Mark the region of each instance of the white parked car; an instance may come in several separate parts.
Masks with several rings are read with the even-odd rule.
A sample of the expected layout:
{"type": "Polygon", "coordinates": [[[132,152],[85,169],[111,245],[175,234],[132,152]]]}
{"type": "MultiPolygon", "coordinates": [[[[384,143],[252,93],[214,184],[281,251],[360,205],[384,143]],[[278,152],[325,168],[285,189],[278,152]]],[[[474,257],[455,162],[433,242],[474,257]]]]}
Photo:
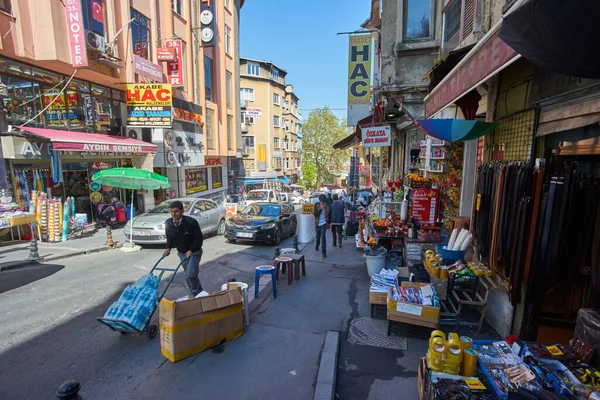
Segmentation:
{"type": "Polygon", "coordinates": [[[315,204],[319,203],[319,196],[321,195],[325,195],[326,197],[326,193],[322,192],[314,192],[309,198],[307,202],[307,203],[311,204],[315,204]]]}
{"type": "Polygon", "coordinates": [[[220,235],[224,234],[225,230],[225,209],[221,206],[211,200],[198,198],[178,198],[164,201],[146,213],[140,215],[133,218],[133,229],[131,220],[127,223],[123,230],[125,240],[129,242],[131,233],[133,233],[133,242],[140,244],[161,244],[166,243],[165,228],[165,222],[170,216],[170,205],[173,201],[178,200],[182,202],[184,206],[184,214],[193,217],[198,221],[203,234],[214,232],[220,235]]]}
{"type": "Polygon", "coordinates": [[[291,195],[292,203],[295,205],[303,205],[306,201],[304,198],[298,195],[293,194],[291,195]]]}

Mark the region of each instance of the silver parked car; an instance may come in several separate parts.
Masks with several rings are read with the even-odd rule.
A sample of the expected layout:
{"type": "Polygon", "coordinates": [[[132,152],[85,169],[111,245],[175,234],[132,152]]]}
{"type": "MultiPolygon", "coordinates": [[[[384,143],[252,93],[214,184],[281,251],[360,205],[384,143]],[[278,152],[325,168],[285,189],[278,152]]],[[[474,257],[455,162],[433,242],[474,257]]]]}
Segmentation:
{"type": "MultiPolygon", "coordinates": [[[[225,209],[212,200],[197,198],[181,198],[164,201],[148,212],[133,218],[133,242],[140,244],[161,244],[166,243],[165,228],[165,222],[170,216],[170,205],[173,201],[178,200],[182,202],[184,206],[184,214],[195,218],[199,223],[203,234],[214,232],[221,235],[225,232],[225,209]]],[[[132,228],[131,220],[124,227],[124,238],[129,241],[132,228]]]]}

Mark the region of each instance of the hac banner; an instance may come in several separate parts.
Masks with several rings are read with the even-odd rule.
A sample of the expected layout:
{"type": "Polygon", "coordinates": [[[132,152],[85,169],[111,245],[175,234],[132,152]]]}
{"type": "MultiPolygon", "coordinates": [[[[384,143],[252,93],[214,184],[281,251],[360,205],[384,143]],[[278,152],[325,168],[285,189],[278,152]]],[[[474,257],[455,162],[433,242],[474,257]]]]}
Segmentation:
{"type": "Polygon", "coordinates": [[[348,126],[353,126],[357,125],[358,121],[368,116],[370,112],[371,96],[370,90],[371,84],[371,66],[372,48],[371,44],[372,40],[371,35],[351,35],[349,39],[349,68],[348,91],[348,101],[347,122],[348,126]]]}

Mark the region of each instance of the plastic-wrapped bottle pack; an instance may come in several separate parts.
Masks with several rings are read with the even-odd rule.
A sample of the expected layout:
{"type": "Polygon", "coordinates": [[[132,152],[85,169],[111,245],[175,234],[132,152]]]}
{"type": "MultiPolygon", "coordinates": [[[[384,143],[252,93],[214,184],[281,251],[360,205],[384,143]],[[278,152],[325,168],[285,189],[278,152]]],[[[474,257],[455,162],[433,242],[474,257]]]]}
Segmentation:
{"type": "Polygon", "coordinates": [[[112,304],[104,315],[105,318],[127,322],[138,330],[142,330],[155,307],[158,300],[158,287],[160,283],[160,279],[151,273],[140,278],[136,283],[125,288],[118,301],[112,304]]]}

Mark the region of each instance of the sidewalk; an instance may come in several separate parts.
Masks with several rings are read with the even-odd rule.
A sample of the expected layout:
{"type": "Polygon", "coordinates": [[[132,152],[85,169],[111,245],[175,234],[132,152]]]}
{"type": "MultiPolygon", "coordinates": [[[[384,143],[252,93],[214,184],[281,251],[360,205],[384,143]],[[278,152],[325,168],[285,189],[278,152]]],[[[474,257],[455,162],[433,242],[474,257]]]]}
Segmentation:
{"type": "MultiPolygon", "coordinates": [[[[70,240],[66,242],[48,243],[38,241],[38,253],[41,258],[40,262],[50,261],[70,257],[91,253],[98,252],[110,249],[106,244],[106,229],[99,229],[89,236],[70,240]]],[[[0,271],[19,268],[36,262],[27,260],[30,253],[31,242],[16,242],[8,243],[0,247],[0,271]]],[[[122,229],[114,229],[112,232],[113,240],[119,248],[123,242],[122,229]]]]}
{"type": "MultiPolygon", "coordinates": [[[[274,398],[305,399],[378,399],[400,397],[408,399],[418,399],[417,371],[420,358],[424,356],[427,346],[427,338],[394,331],[407,337],[407,351],[353,344],[347,341],[349,326],[353,319],[370,316],[369,281],[362,253],[355,249],[353,240],[344,241],[344,249],[328,248],[326,260],[314,248],[314,243],[306,244],[301,252],[306,256],[307,276],[288,287],[286,275],[280,276],[277,299],[273,299],[271,285],[267,278],[261,279],[261,290],[256,300],[250,291],[251,323],[242,337],[174,364],[166,361],[162,367],[148,377],[131,395],[131,399],[172,399],[191,398],[196,395],[206,398],[257,399],[274,398]],[[339,344],[334,341],[339,337],[339,344]]],[[[459,334],[476,336],[472,330],[466,329],[459,334]]]]}

